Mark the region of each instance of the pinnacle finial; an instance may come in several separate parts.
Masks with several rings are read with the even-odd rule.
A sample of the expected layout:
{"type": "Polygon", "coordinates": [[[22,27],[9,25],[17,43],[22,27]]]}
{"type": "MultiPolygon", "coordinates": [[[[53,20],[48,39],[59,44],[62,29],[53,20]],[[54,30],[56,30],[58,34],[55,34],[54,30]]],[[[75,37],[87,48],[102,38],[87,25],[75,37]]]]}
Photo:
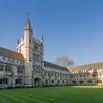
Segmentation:
{"type": "Polygon", "coordinates": [[[44,34],[42,34],[42,42],[44,42],[44,34]]]}
{"type": "Polygon", "coordinates": [[[17,39],[17,46],[19,43],[19,39],[17,39]]]}
{"type": "Polygon", "coordinates": [[[29,13],[27,13],[27,18],[25,26],[25,30],[31,30],[32,32],[32,29],[30,20],[29,13]]]}

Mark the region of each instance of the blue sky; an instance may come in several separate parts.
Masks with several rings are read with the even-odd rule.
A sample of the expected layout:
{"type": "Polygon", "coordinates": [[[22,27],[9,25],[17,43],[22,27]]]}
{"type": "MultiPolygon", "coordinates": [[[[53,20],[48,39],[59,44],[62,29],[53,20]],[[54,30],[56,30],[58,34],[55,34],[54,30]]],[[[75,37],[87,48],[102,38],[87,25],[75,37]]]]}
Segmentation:
{"type": "Polygon", "coordinates": [[[34,31],[34,36],[38,37],[36,38],[41,38],[42,33],[44,34],[45,44],[45,59],[52,62],[58,57],[61,56],[67,56],[74,60],[76,66],[77,65],[85,64],[103,61],[103,0],[0,0],[0,46],[1,46],[14,50],[16,47],[16,39],[21,37],[23,34],[23,30],[25,22],[27,17],[27,13],[29,12],[32,24],[32,27],[34,31]]]}

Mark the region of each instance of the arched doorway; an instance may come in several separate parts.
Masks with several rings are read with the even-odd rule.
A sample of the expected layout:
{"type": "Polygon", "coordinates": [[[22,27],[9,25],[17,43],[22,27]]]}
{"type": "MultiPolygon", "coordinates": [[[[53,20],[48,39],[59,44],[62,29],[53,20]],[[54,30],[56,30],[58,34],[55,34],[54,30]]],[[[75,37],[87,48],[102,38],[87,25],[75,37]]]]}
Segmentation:
{"type": "Polygon", "coordinates": [[[34,78],[34,86],[38,87],[41,86],[41,79],[39,78],[34,78]]]}

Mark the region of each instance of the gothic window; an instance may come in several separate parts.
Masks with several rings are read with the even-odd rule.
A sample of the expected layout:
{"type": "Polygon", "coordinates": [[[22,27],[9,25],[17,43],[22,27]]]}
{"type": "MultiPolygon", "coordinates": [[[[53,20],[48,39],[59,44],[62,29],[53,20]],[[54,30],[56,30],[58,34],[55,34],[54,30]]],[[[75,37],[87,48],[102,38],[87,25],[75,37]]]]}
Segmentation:
{"type": "Polygon", "coordinates": [[[34,60],[39,61],[40,60],[40,56],[36,54],[33,54],[33,60],[36,61],[34,60]]]}
{"type": "Polygon", "coordinates": [[[0,78],[0,84],[8,84],[8,79],[6,78],[0,78]]]}
{"type": "Polygon", "coordinates": [[[84,82],[82,80],[78,82],[81,84],[84,82]]]}
{"type": "Polygon", "coordinates": [[[39,50],[38,46],[34,46],[35,51],[39,52],[37,51],[39,50]]]}
{"type": "Polygon", "coordinates": [[[29,43],[31,43],[31,39],[30,38],[29,43]]]}
{"type": "Polygon", "coordinates": [[[91,73],[86,73],[86,76],[89,76],[90,74],[91,73]]]}
{"type": "Polygon", "coordinates": [[[3,67],[5,66],[1,65],[0,66],[0,71],[3,71],[3,67]]]}
{"type": "Polygon", "coordinates": [[[73,80],[72,83],[75,84],[76,84],[76,80],[73,80]]]}
{"type": "Polygon", "coordinates": [[[60,80],[58,80],[57,83],[60,84],[60,80]]]}
{"type": "Polygon", "coordinates": [[[64,80],[62,80],[63,85],[64,84],[64,80]]]}
{"type": "Polygon", "coordinates": [[[19,67],[18,65],[17,72],[19,73],[23,73],[23,67],[19,67]]]}
{"type": "Polygon", "coordinates": [[[53,76],[53,73],[51,73],[51,76],[53,76]]]}
{"type": "Polygon", "coordinates": [[[97,82],[98,83],[102,83],[102,80],[98,79],[97,82]]]}
{"type": "Polygon", "coordinates": [[[92,80],[88,80],[87,83],[92,83],[92,80]]]}
{"type": "Polygon", "coordinates": [[[54,80],[51,80],[51,83],[54,84],[54,80]]]}
{"type": "Polygon", "coordinates": [[[30,58],[30,62],[32,60],[30,56],[29,60],[30,58]]]}
{"type": "Polygon", "coordinates": [[[96,77],[96,74],[94,73],[91,75],[94,77],[96,77]]]}
{"type": "Polygon", "coordinates": [[[22,84],[22,79],[16,79],[15,83],[16,81],[16,84],[22,84]]]}
{"type": "Polygon", "coordinates": [[[12,67],[10,65],[6,65],[5,67],[5,71],[10,72],[12,71],[12,67]]]}
{"type": "Polygon", "coordinates": [[[48,80],[46,78],[45,83],[47,86],[48,84],[48,80]]]}

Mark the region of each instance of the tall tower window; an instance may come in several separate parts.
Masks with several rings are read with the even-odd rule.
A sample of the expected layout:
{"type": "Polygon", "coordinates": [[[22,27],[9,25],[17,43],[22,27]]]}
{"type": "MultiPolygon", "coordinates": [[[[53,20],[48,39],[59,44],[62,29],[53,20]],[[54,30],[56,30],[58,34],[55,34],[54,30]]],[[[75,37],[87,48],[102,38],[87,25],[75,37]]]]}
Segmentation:
{"type": "Polygon", "coordinates": [[[38,51],[39,50],[38,46],[34,46],[35,51],[38,51]]]}
{"type": "Polygon", "coordinates": [[[31,43],[31,39],[30,38],[29,43],[31,43]]]}

